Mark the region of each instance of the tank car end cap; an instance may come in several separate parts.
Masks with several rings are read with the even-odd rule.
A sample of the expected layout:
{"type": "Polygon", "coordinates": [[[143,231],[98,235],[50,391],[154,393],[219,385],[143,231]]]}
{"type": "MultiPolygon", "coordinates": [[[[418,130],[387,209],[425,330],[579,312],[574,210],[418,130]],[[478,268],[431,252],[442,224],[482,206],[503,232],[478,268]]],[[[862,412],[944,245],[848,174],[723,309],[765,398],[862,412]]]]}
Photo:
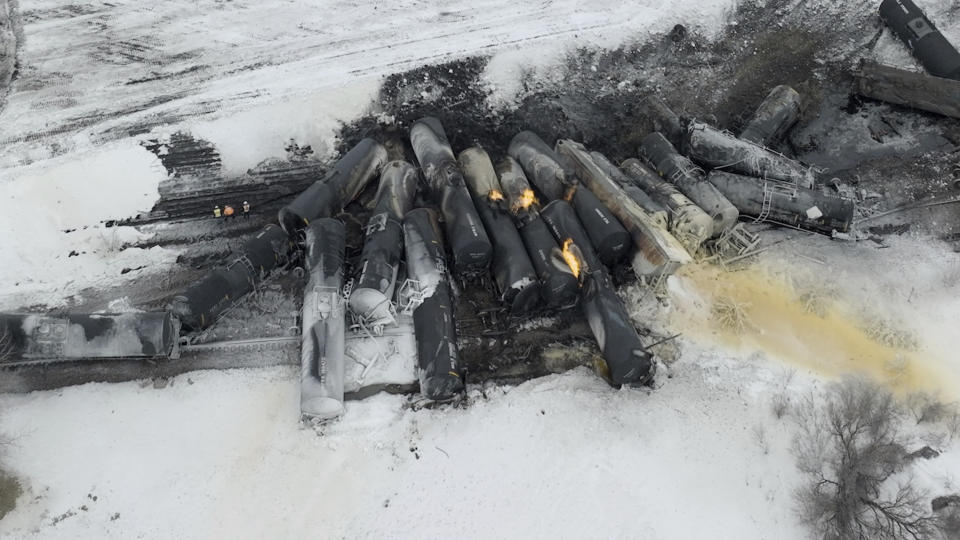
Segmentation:
{"type": "Polygon", "coordinates": [[[451,400],[459,393],[463,390],[464,386],[460,377],[452,374],[445,374],[438,376],[430,377],[424,380],[421,385],[421,392],[425,398],[435,401],[442,402],[451,400]]]}
{"type": "Polygon", "coordinates": [[[534,312],[540,306],[541,298],[541,287],[538,281],[527,285],[518,291],[512,299],[510,303],[510,311],[514,314],[522,314],[534,312]]]}
{"type": "Polygon", "coordinates": [[[301,409],[302,415],[308,418],[319,421],[326,421],[334,419],[340,416],[344,413],[344,407],[341,401],[327,397],[316,397],[301,402],[301,409]]]}

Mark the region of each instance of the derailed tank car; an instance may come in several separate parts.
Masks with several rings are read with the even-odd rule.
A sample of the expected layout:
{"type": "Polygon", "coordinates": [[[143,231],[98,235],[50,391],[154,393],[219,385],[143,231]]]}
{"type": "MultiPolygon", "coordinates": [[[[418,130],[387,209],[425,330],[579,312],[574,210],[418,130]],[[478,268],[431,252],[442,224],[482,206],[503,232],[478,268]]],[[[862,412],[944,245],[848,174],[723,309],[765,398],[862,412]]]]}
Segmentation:
{"type": "Polygon", "coordinates": [[[515,314],[531,312],[540,302],[540,286],[537,274],[507,208],[507,201],[503,193],[494,167],[487,153],[481,147],[472,147],[460,153],[458,159],[478,212],[492,242],[494,250],[491,267],[494,280],[500,292],[500,299],[515,314]]]}
{"type": "Polygon", "coordinates": [[[559,309],[570,307],[577,303],[579,292],[578,280],[567,265],[558,263],[556,255],[560,247],[539,214],[539,204],[521,167],[512,157],[507,157],[497,165],[496,170],[512,216],[540,282],[541,299],[548,308],[559,309]]]}
{"type": "Polygon", "coordinates": [[[777,153],[755,143],[737,138],[732,135],[700,122],[690,122],[685,130],[683,149],[689,158],[698,163],[712,169],[721,169],[731,172],[762,178],[768,178],[793,183],[800,187],[812,188],[814,184],[814,175],[811,169],[799,162],[777,153]]]}
{"type": "MultiPolygon", "coordinates": [[[[649,212],[628,195],[622,187],[597,164],[598,158],[612,166],[601,154],[597,159],[581,144],[574,141],[564,139],[557,142],[557,151],[568,158],[576,169],[580,179],[616,216],[632,235],[633,243],[637,248],[631,264],[638,275],[659,277],[671,274],[682,265],[691,261],[691,257],[677,239],[668,233],[665,213],[661,208],[659,214],[649,212]]],[[[656,204],[644,194],[647,203],[651,205],[656,204]]],[[[614,168],[622,178],[623,173],[614,168]]],[[[635,191],[642,193],[638,188],[634,187],[635,191]]]]}
{"type": "Polygon", "coordinates": [[[360,276],[350,296],[349,304],[352,311],[366,325],[376,327],[395,322],[394,314],[391,309],[391,302],[403,253],[403,239],[402,220],[412,205],[417,188],[419,174],[414,166],[404,161],[392,161],[383,168],[372,215],[367,224],[364,245],[359,264],[360,276]]]}
{"type": "Polygon", "coordinates": [[[706,181],[704,172],[699,169],[687,158],[679,154],[672,144],[660,133],[653,132],[642,139],[640,154],[663,177],[675,185],[713,219],[713,229],[712,236],[716,237],[729,230],[737,223],[738,211],[713,185],[706,181]]]}
{"type": "Polygon", "coordinates": [[[855,202],[820,190],[801,188],[792,184],[772,180],[764,181],[759,179],[712,170],[707,179],[729,198],[746,215],[752,216],[758,221],[767,221],[807,230],[828,234],[835,232],[849,232],[855,213],[855,202]]]}
{"type": "Polygon", "coordinates": [[[547,204],[542,213],[545,221],[558,240],[564,243],[563,256],[583,282],[581,293],[581,305],[593,334],[601,350],[605,363],[605,374],[614,385],[640,385],[648,383],[654,377],[655,367],[653,355],[647,351],[630,319],[625,307],[616,293],[610,276],[589,243],[587,235],[572,208],[563,199],[547,204]]]}
{"type": "Polygon", "coordinates": [[[334,216],[360,193],[370,179],[376,175],[387,161],[387,151],[379,142],[368,138],[361,141],[344,155],[326,174],[279,211],[279,221],[284,230],[291,236],[317,218],[334,216]]]}
{"type": "Polygon", "coordinates": [[[176,358],[178,354],[179,323],[169,311],[157,312],[112,313],[94,314],[36,314],[26,313],[0,314],[0,363],[51,360],[129,358],[157,359],[176,358]]]}
{"type": "Polygon", "coordinates": [[[404,222],[404,233],[407,269],[410,278],[417,283],[417,292],[422,302],[414,310],[413,314],[418,356],[420,388],[422,395],[428,399],[438,401],[449,400],[464,389],[464,385],[460,373],[459,353],[456,339],[453,298],[449,283],[444,255],[443,240],[435,214],[431,209],[419,208],[407,213],[404,222]]]}
{"type": "Polygon", "coordinates": [[[323,421],[338,417],[343,413],[345,334],[345,302],[342,292],[344,280],[345,232],[343,222],[329,218],[321,218],[307,226],[305,243],[306,253],[305,262],[309,277],[304,293],[302,316],[303,327],[301,353],[300,398],[302,416],[323,421]]]}
{"type": "Polygon", "coordinates": [[[544,196],[551,201],[558,200],[569,200],[573,206],[601,260],[608,266],[614,266],[628,255],[632,246],[630,234],[607,207],[587,188],[579,185],[579,181],[573,169],[535,133],[528,131],[522,131],[512,138],[507,152],[520,164],[527,176],[544,196]]]}
{"type": "Polygon", "coordinates": [[[780,85],[773,88],[751,117],[740,134],[741,139],[765,146],[772,144],[780,139],[798,120],[802,111],[800,95],[791,87],[787,85],[780,85]]]}
{"type": "Polygon", "coordinates": [[[240,255],[234,259],[225,267],[215,269],[202,279],[172,299],[170,308],[187,329],[201,330],[212,324],[224,312],[243,296],[250,292],[272,271],[288,262],[293,245],[286,232],[277,225],[269,224],[246,242],[240,255]]]}
{"type": "Polygon", "coordinates": [[[960,53],[935,26],[912,0],[883,0],[879,8],[880,17],[891,29],[895,34],[907,44],[913,54],[928,71],[935,76],[956,80],[960,80],[960,53]]]}
{"type": "Polygon", "coordinates": [[[626,160],[621,164],[621,168],[632,182],[669,210],[669,230],[687,250],[691,255],[695,255],[702,244],[710,238],[714,227],[712,218],[672,184],[663,179],[637,159],[631,158],[626,160]]]}
{"type": "Polygon", "coordinates": [[[462,174],[440,121],[433,117],[425,117],[414,124],[410,131],[411,144],[426,178],[432,197],[438,200],[443,215],[447,239],[450,243],[455,274],[466,277],[481,274],[486,271],[492,258],[493,248],[468,191],[462,174]]]}

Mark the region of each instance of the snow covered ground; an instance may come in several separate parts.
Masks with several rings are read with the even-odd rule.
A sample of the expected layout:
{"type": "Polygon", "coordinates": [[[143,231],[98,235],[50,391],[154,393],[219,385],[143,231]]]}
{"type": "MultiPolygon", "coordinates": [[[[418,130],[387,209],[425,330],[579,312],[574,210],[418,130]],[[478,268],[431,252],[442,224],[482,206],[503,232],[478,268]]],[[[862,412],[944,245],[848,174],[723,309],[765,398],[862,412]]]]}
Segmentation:
{"type": "MultiPolygon", "coordinates": [[[[664,334],[682,331],[680,359],[661,374],[656,390],[614,390],[584,369],[508,387],[473,389],[467,407],[411,411],[404,397],[381,395],[348,404],[346,418],[317,432],[299,424],[296,372],[291,369],[195,373],[174,378],[164,389],[141,383],[94,384],[48,392],[0,396],[0,431],[15,438],[4,462],[25,484],[17,508],[0,522],[0,538],[424,538],[806,538],[791,509],[799,478],[789,451],[793,427],[771,413],[771,398],[782,391],[796,398],[851,370],[868,373],[903,393],[921,389],[960,398],[960,369],[955,328],[960,307],[958,255],[923,237],[894,238],[887,249],[798,235],[766,252],[758,266],[733,276],[698,266],[670,279],[668,308],[647,298],[631,304],[640,322],[664,334]],[[746,304],[751,325],[741,334],[711,324],[710,309],[720,295],[746,304]],[[916,340],[910,351],[876,345],[863,330],[881,322],[916,340]],[[822,302],[825,316],[812,315],[803,308],[810,297],[822,302]],[[785,373],[798,372],[784,390],[785,373]]],[[[524,70],[557,62],[565,49],[582,44],[610,46],[682,23],[710,33],[719,30],[734,0],[670,2],[479,1],[362,3],[346,1],[278,4],[243,1],[98,2],[76,5],[48,0],[27,5],[22,72],[0,117],[0,230],[5,231],[0,247],[0,309],[38,303],[56,305],[86,287],[116,284],[123,268],[145,265],[158,274],[171,267],[176,251],[118,249],[138,232],[100,224],[150,209],[165,171],[138,140],[185,128],[218,146],[227,172],[239,172],[282,151],[291,136],[325,155],[339,122],[365,112],[383,74],[477,52],[494,54],[486,75],[499,101],[509,106],[524,70]]],[[[936,494],[960,491],[960,443],[947,441],[941,457],[922,464],[916,474],[936,494]]],[[[960,18],[941,0],[929,12],[949,35],[960,38],[960,18]]],[[[885,58],[913,66],[902,46],[884,36],[877,51],[885,58]]]]}

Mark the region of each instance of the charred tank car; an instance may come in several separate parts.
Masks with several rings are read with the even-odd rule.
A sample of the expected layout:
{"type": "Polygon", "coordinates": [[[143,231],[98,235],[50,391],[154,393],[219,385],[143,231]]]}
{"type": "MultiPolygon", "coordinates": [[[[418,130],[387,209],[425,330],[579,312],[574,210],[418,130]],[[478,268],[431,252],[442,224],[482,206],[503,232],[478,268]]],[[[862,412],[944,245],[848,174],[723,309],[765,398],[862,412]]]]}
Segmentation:
{"type": "Polygon", "coordinates": [[[801,188],[795,185],[771,180],[764,181],[760,179],[713,170],[708,176],[708,180],[714,185],[746,215],[752,216],[758,221],[767,221],[801,229],[830,235],[834,232],[849,232],[854,218],[855,206],[854,201],[820,190],[801,188]]]}
{"type": "Polygon", "coordinates": [[[306,252],[305,263],[309,276],[305,290],[302,312],[303,327],[301,353],[300,394],[301,413],[305,417],[322,421],[338,417],[343,413],[345,326],[345,303],[342,292],[344,277],[345,231],[343,223],[334,219],[322,218],[313,222],[307,227],[305,245],[306,252]]]}
{"type": "Polygon", "coordinates": [[[582,281],[581,304],[592,332],[601,350],[605,362],[604,375],[615,385],[639,385],[648,383],[653,377],[655,370],[653,355],[646,350],[621,301],[615,290],[609,274],[601,265],[598,257],[590,244],[587,236],[573,209],[564,200],[556,200],[545,206],[541,214],[558,241],[563,242],[563,257],[582,281]]]}
{"type": "Polygon", "coordinates": [[[176,358],[178,354],[178,323],[169,311],[160,312],[85,314],[0,314],[0,364],[30,361],[96,358],[133,358],[156,359],[176,358]]]}
{"type": "Polygon", "coordinates": [[[812,188],[814,184],[814,176],[812,170],[800,163],[752,142],[744,140],[700,122],[690,122],[684,133],[683,149],[689,158],[706,167],[761,178],[773,179],[795,184],[799,187],[812,188]]]}
{"type": "Polygon", "coordinates": [[[713,219],[671,183],[666,181],[635,158],[631,158],[622,162],[621,167],[628,179],[669,210],[669,230],[687,250],[691,255],[695,255],[702,244],[711,237],[713,229],[713,219]]]}
{"type": "MultiPolygon", "coordinates": [[[[575,168],[580,179],[616,216],[632,235],[633,243],[636,248],[632,263],[634,271],[639,275],[657,278],[672,274],[681,266],[691,261],[691,257],[677,239],[668,233],[664,213],[661,209],[659,214],[649,212],[626,193],[623,187],[600,167],[595,157],[580,143],[570,140],[561,140],[557,142],[557,152],[568,158],[575,168]]],[[[613,168],[621,177],[625,176],[604,158],[598,154],[596,155],[613,168]]],[[[647,203],[654,205],[653,201],[644,195],[647,203]]],[[[637,187],[633,186],[636,192],[643,193],[637,187]]]]}
{"type": "Polygon", "coordinates": [[[378,173],[387,160],[387,151],[382,145],[372,139],[363,139],[340,159],[323,178],[312,185],[279,211],[279,221],[285,231],[292,237],[312,221],[321,217],[332,217],[338,213],[363,190],[369,180],[378,173]]]}
{"type": "Polygon", "coordinates": [[[512,217],[541,284],[540,290],[541,298],[547,307],[553,309],[561,309],[575,305],[578,301],[579,289],[578,281],[568,266],[558,261],[559,246],[539,214],[539,205],[532,189],[519,164],[512,157],[507,157],[497,165],[496,170],[512,217]]]}
{"type": "Polygon", "coordinates": [[[433,117],[425,117],[414,124],[410,132],[411,143],[431,192],[431,196],[440,202],[440,208],[444,218],[446,232],[453,256],[454,270],[458,277],[468,277],[482,274],[488,269],[492,256],[493,248],[471,199],[451,147],[439,120],[433,117]]]}
{"type": "Polygon", "coordinates": [[[360,276],[350,296],[349,304],[352,311],[365,325],[375,328],[396,322],[391,305],[399,267],[403,254],[403,235],[402,222],[405,215],[412,205],[416,191],[419,174],[414,166],[404,161],[392,161],[384,167],[377,192],[373,214],[367,224],[364,245],[360,260],[360,276]]]}
{"type": "Polygon", "coordinates": [[[880,17],[891,29],[895,34],[907,44],[913,54],[930,73],[938,77],[960,80],[960,53],[943,35],[912,0],[883,0],[879,9],[880,17]]]}
{"type": "Polygon", "coordinates": [[[631,238],[629,232],[622,226],[614,215],[589,189],[580,186],[572,167],[566,166],[562,159],[535,132],[523,131],[514,136],[509,146],[508,153],[520,164],[527,176],[548,200],[569,200],[586,227],[587,232],[601,259],[607,266],[614,266],[627,256],[631,248],[631,238]]]}
{"type": "Polygon", "coordinates": [[[740,138],[760,145],[767,146],[777,142],[797,121],[801,113],[801,99],[799,94],[791,87],[787,85],[780,85],[773,88],[757,109],[740,134],[740,138]]]}
{"type": "Polygon", "coordinates": [[[271,224],[266,226],[245,244],[240,255],[225,267],[216,269],[180,294],[174,297],[171,303],[171,309],[185,327],[192,330],[201,330],[212,324],[224,312],[243,296],[253,290],[270,272],[286,263],[291,253],[292,243],[289,237],[279,226],[271,224]]]}
{"type": "Polygon", "coordinates": [[[639,152],[661,176],[675,185],[713,219],[713,227],[712,236],[716,237],[729,230],[736,224],[739,214],[737,209],[713,185],[706,181],[705,174],[687,158],[679,154],[672,144],[660,133],[654,132],[643,138],[639,152]]]}
{"type": "Polygon", "coordinates": [[[476,208],[493,244],[492,273],[500,293],[500,299],[515,314],[531,312],[540,302],[540,290],[538,277],[511,216],[494,167],[487,153],[481,147],[472,147],[460,153],[458,159],[476,208]]]}
{"type": "Polygon", "coordinates": [[[413,315],[418,354],[420,389],[423,396],[430,400],[443,401],[451,399],[464,388],[460,373],[459,353],[456,340],[453,300],[446,268],[442,238],[435,212],[429,209],[419,208],[409,211],[404,220],[404,234],[407,270],[410,278],[417,283],[417,294],[422,302],[414,310],[413,315]]]}

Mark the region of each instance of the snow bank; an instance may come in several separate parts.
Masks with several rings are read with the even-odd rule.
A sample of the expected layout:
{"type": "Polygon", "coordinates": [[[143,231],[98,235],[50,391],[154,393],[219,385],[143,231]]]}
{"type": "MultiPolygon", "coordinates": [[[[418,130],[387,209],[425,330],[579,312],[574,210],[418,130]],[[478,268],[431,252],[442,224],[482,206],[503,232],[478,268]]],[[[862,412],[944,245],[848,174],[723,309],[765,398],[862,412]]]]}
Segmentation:
{"type": "Polygon", "coordinates": [[[150,249],[123,249],[122,245],[141,239],[141,233],[130,227],[104,227],[101,221],[132,216],[149,210],[158,198],[157,185],[167,175],[158,159],[133,141],[129,140],[106,146],[89,154],[65,157],[25,168],[0,172],[0,198],[4,203],[4,210],[0,215],[0,230],[5,232],[0,247],[0,308],[8,309],[36,303],[60,306],[69,295],[94,284],[115,285],[127,276],[134,277],[137,273],[121,274],[121,269],[145,266],[158,271],[176,258],[176,252],[155,247],[150,249]]]}

